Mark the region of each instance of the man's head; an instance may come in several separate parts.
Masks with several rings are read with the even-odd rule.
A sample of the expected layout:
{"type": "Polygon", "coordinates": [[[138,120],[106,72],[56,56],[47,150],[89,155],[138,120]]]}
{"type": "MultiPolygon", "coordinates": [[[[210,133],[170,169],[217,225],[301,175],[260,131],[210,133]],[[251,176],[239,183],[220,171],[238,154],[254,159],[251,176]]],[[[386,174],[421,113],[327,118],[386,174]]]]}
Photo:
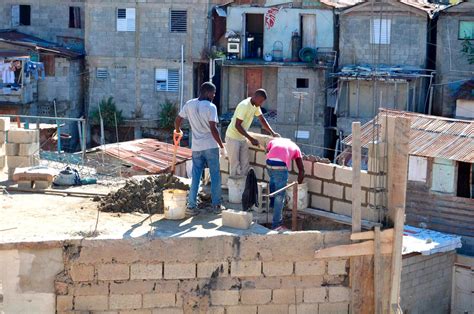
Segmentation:
{"type": "Polygon", "coordinates": [[[263,104],[267,98],[267,94],[265,90],[263,89],[258,89],[254,94],[254,95],[251,100],[253,104],[259,107],[263,105],[263,104]]]}
{"type": "Polygon", "coordinates": [[[209,82],[206,82],[202,84],[200,88],[200,99],[205,99],[211,101],[214,99],[216,91],[216,87],[213,83],[209,82]]]}

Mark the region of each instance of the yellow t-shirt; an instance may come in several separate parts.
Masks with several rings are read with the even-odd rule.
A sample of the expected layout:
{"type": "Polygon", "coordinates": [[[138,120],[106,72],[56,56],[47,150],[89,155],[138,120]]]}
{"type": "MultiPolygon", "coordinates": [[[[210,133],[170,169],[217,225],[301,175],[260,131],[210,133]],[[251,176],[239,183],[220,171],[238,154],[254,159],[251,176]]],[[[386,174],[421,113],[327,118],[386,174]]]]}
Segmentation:
{"type": "Polygon", "coordinates": [[[252,105],[250,98],[245,99],[238,104],[235,111],[230,124],[227,129],[226,136],[232,139],[243,141],[245,138],[236,128],[236,119],[242,120],[242,127],[247,131],[252,123],[254,117],[259,117],[262,113],[260,107],[252,105]]]}

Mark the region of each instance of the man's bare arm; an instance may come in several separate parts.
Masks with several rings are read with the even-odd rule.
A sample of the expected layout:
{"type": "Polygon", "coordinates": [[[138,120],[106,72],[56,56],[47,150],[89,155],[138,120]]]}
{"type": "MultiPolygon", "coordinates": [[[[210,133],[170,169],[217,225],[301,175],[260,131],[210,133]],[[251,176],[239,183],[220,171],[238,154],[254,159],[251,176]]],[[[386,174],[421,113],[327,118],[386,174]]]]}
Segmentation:
{"type": "Polygon", "coordinates": [[[215,122],[209,121],[211,132],[212,135],[215,140],[218,144],[220,148],[224,148],[224,146],[217,128],[217,123],[215,122]]]}

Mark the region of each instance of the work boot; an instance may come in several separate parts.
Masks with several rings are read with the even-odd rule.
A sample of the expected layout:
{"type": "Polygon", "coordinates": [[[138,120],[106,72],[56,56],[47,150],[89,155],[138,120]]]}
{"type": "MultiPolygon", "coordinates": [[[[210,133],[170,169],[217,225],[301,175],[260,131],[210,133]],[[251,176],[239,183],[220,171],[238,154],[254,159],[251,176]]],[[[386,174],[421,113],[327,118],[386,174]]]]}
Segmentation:
{"type": "Polygon", "coordinates": [[[223,205],[215,205],[217,206],[213,206],[212,209],[212,213],[215,214],[221,214],[222,211],[226,209],[223,205]]]}
{"type": "Polygon", "coordinates": [[[185,212],[185,216],[188,217],[190,217],[195,216],[199,214],[199,211],[195,208],[186,208],[185,212]]]}

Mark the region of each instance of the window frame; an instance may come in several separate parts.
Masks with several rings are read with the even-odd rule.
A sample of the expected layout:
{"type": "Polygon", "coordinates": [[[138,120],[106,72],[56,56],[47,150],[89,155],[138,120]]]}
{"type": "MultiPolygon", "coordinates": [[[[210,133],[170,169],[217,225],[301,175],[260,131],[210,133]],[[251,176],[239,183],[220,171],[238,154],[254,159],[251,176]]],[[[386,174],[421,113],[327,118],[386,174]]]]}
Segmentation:
{"type": "Polygon", "coordinates": [[[69,28],[74,29],[82,29],[81,9],[81,8],[82,7],[74,6],[69,6],[69,22],[68,24],[69,28]],[[75,18],[74,13],[76,10],[74,9],[78,9],[79,13],[78,11],[79,17],[77,18],[75,18]],[[77,20],[79,24],[78,26],[74,24],[77,20]],[[70,19],[73,18],[72,20],[70,19]],[[71,26],[72,25],[74,26],[71,26]]]}
{"type": "Polygon", "coordinates": [[[474,20],[459,20],[458,25],[458,40],[474,40],[474,20]],[[472,38],[467,38],[461,37],[461,23],[472,23],[473,25],[473,27],[472,38]]]}
{"type": "Polygon", "coordinates": [[[15,4],[11,6],[11,23],[12,27],[26,26],[30,26],[32,25],[31,20],[31,5],[29,4],[15,4]],[[22,23],[22,13],[21,15],[22,8],[24,8],[27,7],[29,8],[29,15],[28,20],[29,24],[26,24],[22,23]],[[16,21],[14,21],[14,13],[12,13],[16,10],[18,10],[18,17],[17,15],[18,20],[16,21]]]}
{"type": "Polygon", "coordinates": [[[391,19],[383,18],[382,19],[378,18],[374,18],[370,19],[370,35],[369,42],[370,44],[379,45],[390,45],[391,43],[391,19]],[[381,36],[383,28],[381,25],[383,25],[383,21],[387,21],[386,24],[386,30],[387,34],[386,34],[385,38],[387,42],[382,42],[383,37],[381,36]],[[380,32],[378,37],[375,37],[375,31],[376,21],[379,21],[379,28],[381,28],[376,32],[380,32]]]}
{"type": "Polygon", "coordinates": [[[135,32],[136,30],[136,8],[132,7],[128,7],[124,8],[119,6],[116,10],[116,31],[119,32],[135,32]],[[119,11],[121,10],[125,10],[125,18],[119,18],[119,11]],[[133,27],[131,27],[131,21],[133,20],[133,27]],[[122,22],[124,22],[123,26],[122,22]],[[119,23],[120,20],[120,25],[119,23]],[[133,14],[133,18],[132,17],[133,14]]]}
{"type": "Polygon", "coordinates": [[[171,33],[184,34],[188,32],[188,10],[184,9],[170,9],[169,14],[169,32],[171,33]],[[185,26],[185,31],[177,30],[173,30],[173,26],[172,19],[173,12],[184,12],[185,14],[186,19],[185,20],[186,25],[185,26]]]}
{"type": "Polygon", "coordinates": [[[181,83],[179,69],[171,68],[172,69],[166,68],[155,68],[155,92],[171,92],[175,93],[179,92],[179,88],[181,83]],[[158,70],[162,73],[166,72],[166,80],[160,80],[160,81],[162,85],[164,81],[165,83],[165,89],[158,89],[158,70]],[[176,80],[177,81],[172,84],[170,84],[170,71],[172,71],[173,76],[176,80]],[[177,85],[171,89],[170,90],[170,85],[173,85],[171,86],[177,85]]]}

